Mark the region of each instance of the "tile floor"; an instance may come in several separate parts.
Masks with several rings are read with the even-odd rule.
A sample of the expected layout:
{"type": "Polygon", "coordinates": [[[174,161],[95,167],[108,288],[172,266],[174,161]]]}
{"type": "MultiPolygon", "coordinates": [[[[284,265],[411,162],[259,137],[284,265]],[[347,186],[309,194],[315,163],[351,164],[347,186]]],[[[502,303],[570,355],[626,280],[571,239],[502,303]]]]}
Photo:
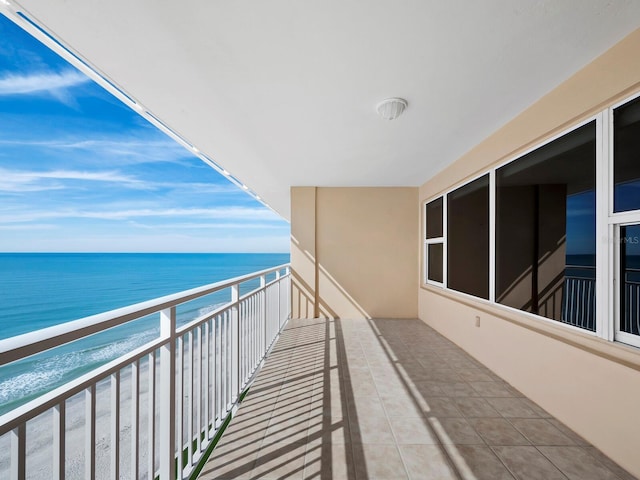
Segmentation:
{"type": "Polygon", "coordinates": [[[422,479],[525,479],[630,480],[632,476],[462,350],[419,320],[291,320],[226,432],[200,475],[199,479],[422,479]]]}

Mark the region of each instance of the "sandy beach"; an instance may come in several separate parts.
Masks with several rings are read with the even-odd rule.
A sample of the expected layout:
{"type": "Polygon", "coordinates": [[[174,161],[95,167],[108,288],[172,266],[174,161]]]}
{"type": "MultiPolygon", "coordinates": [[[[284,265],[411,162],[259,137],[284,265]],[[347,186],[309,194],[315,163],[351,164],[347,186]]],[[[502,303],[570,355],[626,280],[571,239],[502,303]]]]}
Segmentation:
{"type": "MultiPolygon", "coordinates": [[[[50,410],[27,423],[27,478],[37,480],[49,480],[54,477],[52,473],[53,463],[53,414],[50,410]]],[[[66,478],[70,480],[81,480],[85,478],[85,393],[81,392],[66,401],[66,478]]],[[[110,425],[111,421],[110,408],[111,383],[109,378],[97,384],[96,408],[96,480],[110,479],[110,425]]],[[[132,387],[130,365],[120,372],[120,479],[131,479],[131,452],[132,446],[131,429],[132,387]]],[[[139,408],[139,479],[148,479],[148,424],[149,420],[148,403],[149,399],[148,380],[148,359],[141,363],[140,373],[139,408]]],[[[9,478],[10,435],[4,435],[0,440],[0,478],[9,478]]],[[[156,437],[156,452],[158,440],[156,437]]]]}

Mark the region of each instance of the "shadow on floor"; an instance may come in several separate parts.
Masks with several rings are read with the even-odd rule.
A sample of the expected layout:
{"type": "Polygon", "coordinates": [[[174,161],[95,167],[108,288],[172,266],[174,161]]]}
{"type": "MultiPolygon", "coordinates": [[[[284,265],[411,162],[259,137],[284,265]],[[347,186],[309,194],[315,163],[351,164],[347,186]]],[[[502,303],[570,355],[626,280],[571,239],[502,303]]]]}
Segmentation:
{"type": "Polygon", "coordinates": [[[458,347],[418,320],[319,320],[291,320],[236,416],[199,477],[205,479],[451,479],[575,478],[628,480],[634,478],[458,347]]]}

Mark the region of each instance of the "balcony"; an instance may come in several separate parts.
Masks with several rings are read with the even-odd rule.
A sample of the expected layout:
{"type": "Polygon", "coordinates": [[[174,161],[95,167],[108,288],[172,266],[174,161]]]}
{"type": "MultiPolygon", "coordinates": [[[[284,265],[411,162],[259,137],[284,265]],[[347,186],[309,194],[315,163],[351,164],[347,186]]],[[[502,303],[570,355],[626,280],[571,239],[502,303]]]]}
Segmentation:
{"type": "Polygon", "coordinates": [[[630,479],[634,478],[592,446],[454,344],[419,320],[318,320],[291,320],[231,424],[202,471],[199,479],[406,479],[504,479],[523,478],[630,479]]]}
{"type": "Polygon", "coordinates": [[[127,478],[232,479],[326,478],[337,479],[511,479],[530,478],[631,479],[635,478],[482,364],[420,320],[378,319],[289,319],[290,275],[287,265],[106,313],[0,343],[0,358],[4,364],[152,314],[160,321],[160,338],[0,417],[0,471],[2,478],[21,479],[127,478]],[[232,301],[179,326],[176,322],[178,306],[230,287],[232,301]]]}

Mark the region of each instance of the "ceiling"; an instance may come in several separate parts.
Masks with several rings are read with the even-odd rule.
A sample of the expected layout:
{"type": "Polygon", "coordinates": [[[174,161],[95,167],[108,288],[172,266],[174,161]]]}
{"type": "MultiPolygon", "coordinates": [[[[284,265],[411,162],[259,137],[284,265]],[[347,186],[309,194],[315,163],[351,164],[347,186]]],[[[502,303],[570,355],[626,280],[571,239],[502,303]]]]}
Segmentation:
{"type": "Polygon", "coordinates": [[[19,0],[13,4],[158,118],[256,192],[283,217],[289,218],[289,186],[419,186],[564,80],[640,26],[640,2],[619,0],[446,0],[281,0],[259,1],[233,0],[19,0]],[[405,97],[409,105],[402,117],[390,122],[377,117],[374,106],[386,97],[405,97]]]}

